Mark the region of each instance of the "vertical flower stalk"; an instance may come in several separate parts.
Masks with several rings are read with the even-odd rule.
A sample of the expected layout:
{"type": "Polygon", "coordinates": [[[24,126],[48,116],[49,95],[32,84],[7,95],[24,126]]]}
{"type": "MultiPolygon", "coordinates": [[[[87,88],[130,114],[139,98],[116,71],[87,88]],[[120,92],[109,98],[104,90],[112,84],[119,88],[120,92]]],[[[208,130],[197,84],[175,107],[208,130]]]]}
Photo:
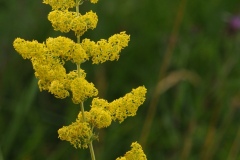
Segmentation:
{"type": "MultiPolygon", "coordinates": [[[[140,86],[123,96],[111,102],[97,97],[98,92],[93,83],[87,81],[85,71],[80,67],[82,63],[92,60],[92,64],[99,64],[108,61],[114,61],[119,59],[121,50],[128,46],[130,36],[123,31],[118,34],[115,34],[107,39],[102,39],[96,42],[86,38],[81,40],[81,36],[88,30],[96,27],[98,20],[97,14],[91,11],[81,15],[79,7],[83,4],[84,0],[66,0],[62,1],[56,0],[43,0],[43,3],[50,5],[52,7],[52,11],[48,14],[48,19],[52,24],[54,30],[66,33],[71,31],[74,32],[77,38],[76,42],[66,37],[61,36],[54,38],[51,37],[47,38],[45,42],[41,43],[35,40],[33,41],[28,41],[21,38],[16,38],[13,43],[15,50],[25,59],[29,59],[32,63],[35,74],[38,80],[38,84],[40,91],[47,91],[54,95],[57,98],[64,99],[70,96],[74,104],[80,105],[80,111],[75,122],[67,126],[64,126],[58,130],[59,139],[68,141],[76,148],[89,148],[92,160],[95,160],[95,156],[92,142],[98,138],[94,132],[95,128],[100,129],[108,127],[111,125],[112,121],[117,121],[121,124],[128,116],[135,116],[139,106],[143,104],[147,90],[144,86],[140,86]],[[64,65],[67,60],[75,64],[77,69],[67,72],[64,65]],[[84,101],[93,97],[89,112],[84,110],[84,101]],[[75,8],[76,12],[69,11],[69,8],[75,8]]],[[[131,151],[127,152],[125,156],[117,159],[140,160],[145,160],[146,157],[142,150],[141,145],[133,142],[131,151]]],[[[90,2],[95,4],[99,0],[89,0],[90,2]]]]}

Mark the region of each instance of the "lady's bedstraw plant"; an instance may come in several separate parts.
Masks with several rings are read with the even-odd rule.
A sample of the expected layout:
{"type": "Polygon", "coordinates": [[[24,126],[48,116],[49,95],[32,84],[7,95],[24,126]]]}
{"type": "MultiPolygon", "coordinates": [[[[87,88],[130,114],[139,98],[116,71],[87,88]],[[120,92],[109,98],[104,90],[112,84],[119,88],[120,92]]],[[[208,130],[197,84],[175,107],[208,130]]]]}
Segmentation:
{"type": "MultiPolygon", "coordinates": [[[[102,39],[96,42],[86,38],[80,41],[80,37],[89,29],[93,29],[96,27],[98,19],[97,14],[91,11],[83,15],[79,11],[79,7],[83,2],[83,0],[43,0],[43,3],[48,4],[52,7],[52,11],[49,13],[48,18],[55,30],[63,32],[74,31],[77,38],[77,42],[75,42],[69,38],[60,36],[56,38],[48,38],[46,42],[40,43],[35,40],[31,41],[27,41],[20,38],[16,38],[13,44],[15,49],[25,59],[29,59],[32,63],[35,72],[35,76],[39,79],[38,83],[40,91],[46,90],[52,94],[57,98],[63,99],[71,95],[73,103],[80,104],[80,108],[81,110],[75,122],[74,122],[68,126],[64,126],[58,130],[59,139],[68,141],[76,148],[89,148],[91,154],[92,160],[95,160],[94,149],[93,151],[92,141],[97,139],[97,137],[94,133],[94,128],[100,129],[110,126],[112,121],[119,121],[119,123],[123,122],[128,116],[135,116],[138,108],[145,100],[146,88],[143,86],[134,89],[123,97],[110,102],[106,100],[98,98],[93,98],[90,110],[88,111],[84,111],[84,101],[87,99],[98,95],[98,91],[95,87],[93,83],[89,83],[86,79],[86,74],[84,70],[80,68],[80,65],[88,60],[92,60],[92,64],[98,64],[109,60],[111,61],[118,60],[120,51],[127,46],[131,37],[124,32],[111,36],[108,40],[102,39]],[[66,61],[70,61],[75,64],[77,69],[67,73],[64,64],[66,61]],[[76,12],[69,11],[68,9],[76,7],[76,12]]],[[[117,158],[117,160],[145,160],[146,157],[140,145],[136,141],[130,146],[133,148],[122,157],[117,158]]],[[[91,3],[97,3],[98,0],[90,0],[91,3]]]]}

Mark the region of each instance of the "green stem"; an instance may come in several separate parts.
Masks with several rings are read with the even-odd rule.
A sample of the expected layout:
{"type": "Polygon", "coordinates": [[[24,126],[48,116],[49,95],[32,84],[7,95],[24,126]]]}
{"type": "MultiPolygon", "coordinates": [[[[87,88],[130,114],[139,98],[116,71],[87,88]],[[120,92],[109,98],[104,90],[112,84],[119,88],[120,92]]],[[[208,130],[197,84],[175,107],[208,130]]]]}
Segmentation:
{"type": "Polygon", "coordinates": [[[95,156],[93,147],[92,142],[92,140],[89,144],[89,147],[91,155],[92,160],[95,160],[95,156]]]}
{"type": "Polygon", "coordinates": [[[84,106],[83,101],[80,105],[81,110],[82,114],[83,122],[87,121],[86,120],[84,113],[84,106]]]}
{"type": "MultiPolygon", "coordinates": [[[[82,3],[81,0],[76,0],[76,11],[78,15],[79,13],[79,5],[82,3]]],[[[80,43],[80,36],[77,36],[77,43],[80,43]]]]}
{"type": "MultiPolygon", "coordinates": [[[[90,141],[89,146],[91,157],[92,160],[95,160],[95,156],[93,147],[92,142],[93,141],[90,141]]],[[[87,121],[86,120],[84,113],[84,106],[83,101],[80,105],[81,110],[83,119],[83,122],[87,121]]],[[[79,15],[79,6],[82,2],[82,0],[76,0],[76,11],[79,15]]],[[[81,77],[80,64],[81,63],[77,64],[77,69],[78,77],[81,77]]],[[[77,36],[77,43],[80,43],[80,36],[77,36]]]]}
{"type": "Polygon", "coordinates": [[[77,43],[80,43],[80,36],[77,36],[77,43]]]}
{"type": "MultiPolygon", "coordinates": [[[[84,109],[84,103],[83,102],[80,104],[80,108],[82,113],[83,120],[85,123],[86,118],[85,120],[84,109]]],[[[79,62],[77,65],[77,69],[78,77],[81,77],[80,66],[79,62]]]]}
{"type": "Polygon", "coordinates": [[[79,13],[79,5],[81,0],[76,0],[76,12],[79,13]]]}
{"type": "Polygon", "coordinates": [[[75,64],[77,65],[77,69],[78,77],[82,77],[81,76],[80,63],[75,64]]]}
{"type": "MultiPolygon", "coordinates": [[[[93,147],[92,142],[92,140],[89,144],[89,146],[91,157],[92,160],[95,160],[95,156],[93,147]]],[[[83,122],[87,121],[86,120],[84,113],[84,104],[83,101],[80,105],[80,107],[82,114],[83,122]]],[[[81,76],[80,69],[80,64],[77,64],[77,68],[78,76],[79,78],[81,76]]]]}

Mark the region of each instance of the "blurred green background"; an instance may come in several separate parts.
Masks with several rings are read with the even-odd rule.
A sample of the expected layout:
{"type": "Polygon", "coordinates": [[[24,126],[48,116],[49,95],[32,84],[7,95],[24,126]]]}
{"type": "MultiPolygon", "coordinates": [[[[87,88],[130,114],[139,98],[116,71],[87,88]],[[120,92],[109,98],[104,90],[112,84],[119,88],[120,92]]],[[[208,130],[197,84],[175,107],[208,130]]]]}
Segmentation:
{"type": "MultiPolygon", "coordinates": [[[[116,33],[126,30],[132,37],[128,47],[123,50],[119,60],[115,62],[109,62],[99,65],[92,65],[89,61],[81,66],[87,73],[87,79],[95,84],[99,91],[99,96],[110,101],[120,97],[140,85],[145,85],[148,90],[146,102],[139,108],[136,117],[130,117],[121,124],[113,123],[108,129],[96,130],[100,140],[93,143],[97,160],[111,160],[123,155],[130,149],[130,144],[134,141],[138,141],[142,146],[149,160],[186,160],[213,160],[231,160],[240,159],[240,5],[239,0],[167,0],[101,0],[95,5],[85,2],[80,9],[81,13],[92,10],[98,14],[99,21],[96,29],[88,31],[84,36],[96,41],[102,38],[107,38],[116,33]]],[[[43,4],[41,0],[0,0],[0,7],[0,156],[0,160],[65,160],[90,159],[89,149],[82,150],[73,148],[68,142],[58,139],[57,130],[64,125],[69,125],[76,117],[79,111],[79,106],[73,105],[70,98],[62,100],[56,99],[48,93],[39,91],[32,67],[30,62],[22,59],[12,47],[12,43],[16,37],[43,42],[47,37],[63,35],[76,39],[73,33],[63,34],[53,30],[47,16],[51,10],[50,6],[43,4]]],[[[87,111],[91,102],[87,101],[85,106],[87,111]]],[[[69,70],[75,67],[67,64],[69,70]]]]}

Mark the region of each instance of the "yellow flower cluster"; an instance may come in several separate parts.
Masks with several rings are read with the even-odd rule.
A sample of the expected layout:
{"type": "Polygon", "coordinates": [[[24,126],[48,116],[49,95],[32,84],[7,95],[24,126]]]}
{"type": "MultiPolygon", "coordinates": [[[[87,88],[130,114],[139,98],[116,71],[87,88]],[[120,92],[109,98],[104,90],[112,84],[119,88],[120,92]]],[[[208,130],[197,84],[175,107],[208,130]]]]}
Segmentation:
{"type": "Polygon", "coordinates": [[[127,117],[131,116],[135,116],[139,106],[142,105],[145,100],[146,88],[143,86],[142,86],[135,89],[134,89],[123,97],[116,100],[115,100],[109,104],[108,108],[111,113],[112,119],[114,120],[118,120],[120,123],[124,121],[127,117]]]}
{"type": "MultiPolygon", "coordinates": [[[[78,0],[77,4],[76,5],[75,0],[43,0],[43,3],[48,4],[52,7],[53,10],[57,10],[58,9],[63,10],[67,10],[67,9],[75,7],[75,6],[80,4],[83,3],[84,0],[78,0]]],[[[94,4],[98,2],[98,0],[90,0],[90,2],[94,4]]]]}
{"type": "Polygon", "coordinates": [[[135,142],[131,144],[132,149],[125,154],[124,157],[120,157],[115,160],[147,160],[146,156],[142,149],[141,145],[136,142],[135,142]]]}
{"type": "Polygon", "coordinates": [[[59,137],[61,140],[65,140],[70,142],[75,148],[88,148],[88,144],[91,142],[93,137],[91,129],[88,123],[84,122],[77,121],[68,126],[64,126],[60,129],[58,131],[59,137]]]}
{"type": "MultiPolygon", "coordinates": [[[[79,113],[75,123],[81,123],[85,122],[86,123],[92,128],[96,127],[97,129],[105,128],[111,125],[112,120],[117,120],[121,123],[122,122],[129,116],[134,116],[139,106],[143,103],[145,99],[146,89],[144,86],[141,86],[135,89],[134,89],[123,97],[116,100],[110,103],[107,102],[107,100],[96,98],[93,99],[90,111],[85,111],[84,114],[84,118],[82,112],[79,113]]],[[[66,129],[66,126],[64,126],[65,129],[61,129],[60,128],[61,132],[59,132],[59,137],[62,137],[62,135],[67,135],[73,132],[66,129]]],[[[83,139],[79,139],[85,136],[83,136],[79,135],[79,137],[75,136],[76,139],[74,139],[74,142],[78,142],[82,140],[83,139]]],[[[63,139],[68,141],[72,144],[74,144],[72,138],[70,139],[64,138],[66,139],[63,139]]],[[[72,130],[71,129],[71,124],[68,129],[72,130]]],[[[87,141],[89,137],[85,137],[88,138],[83,142],[87,141]]],[[[74,137],[74,136],[70,136],[70,137],[74,137]]]]}
{"type": "Polygon", "coordinates": [[[108,40],[102,39],[99,41],[95,43],[96,42],[91,41],[88,39],[84,39],[81,44],[84,49],[85,49],[86,53],[92,57],[93,64],[97,64],[102,63],[108,60],[112,61],[117,60],[118,60],[120,51],[127,46],[130,39],[130,38],[131,37],[124,32],[119,33],[121,34],[116,34],[110,37],[108,40]]]}
{"type": "Polygon", "coordinates": [[[76,71],[72,71],[67,74],[64,66],[65,60],[70,60],[75,63],[81,63],[87,60],[88,57],[85,51],[80,44],[75,43],[71,40],[67,38],[63,37],[59,37],[55,38],[47,38],[46,43],[39,43],[36,41],[26,41],[20,38],[15,39],[14,43],[14,47],[19,54],[21,54],[24,59],[30,59],[33,65],[35,72],[35,76],[39,79],[38,83],[40,90],[47,90],[58,98],[65,98],[70,95],[69,91],[71,91],[73,96],[72,101],[78,104],[82,102],[87,98],[95,96],[99,93],[92,83],[86,82],[88,81],[84,79],[86,75],[82,69],[79,75],[76,71]]]}
{"type": "MultiPolygon", "coordinates": [[[[91,110],[89,112],[87,111],[84,112],[85,117],[85,121],[91,125],[93,127],[95,127],[99,129],[104,128],[105,128],[111,125],[112,119],[110,113],[102,108],[91,108],[91,110]]],[[[83,121],[83,118],[82,113],[81,111],[78,115],[78,117],[76,121],[83,121]]]]}
{"type": "Polygon", "coordinates": [[[70,30],[74,31],[77,36],[82,36],[88,29],[92,29],[96,28],[96,27],[98,20],[96,13],[91,12],[93,11],[88,12],[84,15],[79,14],[79,13],[67,11],[67,10],[62,11],[60,10],[53,10],[53,11],[49,13],[48,18],[50,22],[51,22],[54,29],[54,30],[64,32],[69,32],[70,30]]]}
{"type": "Polygon", "coordinates": [[[78,103],[83,102],[86,98],[98,95],[97,94],[97,91],[93,84],[87,82],[84,78],[86,77],[80,75],[81,79],[75,79],[78,77],[76,73],[74,77],[72,72],[70,75],[66,73],[66,70],[63,65],[64,65],[65,61],[72,61],[73,63],[80,64],[91,58],[94,64],[102,63],[108,60],[112,61],[114,60],[118,60],[119,56],[119,52],[125,47],[126,47],[129,41],[129,35],[125,34],[125,32],[121,32],[120,34],[116,34],[110,37],[108,41],[104,40],[101,40],[96,43],[88,39],[84,39],[82,43],[74,43],[71,39],[64,37],[60,36],[56,38],[48,38],[45,43],[40,43],[35,40],[33,41],[26,41],[20,38],[16,38],[13,45],[16,51],[21,54],[24,59],[29,59],[32,61],[33,67],[35,71],[35,75],[39,80],[38,84],[41,91],[43,90],[47,90],[58,98],[65,98],[70,95],[68,90],[71,90],[73,95],[73,102],[78,103]],[[81,89],[81,91],[76,91],[81,89]]]}
{"type": "MultiPolygon", "coordinates": [[[[83,35],[88,29],[95,29],[98,21],[98,18],[96,14],[91,11],[86,13],[85,15],[81,15],[80,13],[68,11],[69,8],[72,8],[79,4],[83,3],[83,0],[79,0],[76,5],[75,0],[61,0],[63,1],[57,0],[43,0],[43,3],[48,4],[52,7],[53,11],[50,12],[48,16],[48,20],[52,23],[54,30],[64,32],[68,32],[71,30],[75,32],[75,35],[79,37],[83,35]]],[[[90,0],[91,3],[97,3],[97,0],[90,0]]]]}
{"type": "Polygon", "coordinates": [[[85,101],[88,97],[92,97],[94,95],[95,97],[98,93],[98,90],[94,87],[93,83],[91,83],[87,82],[84,78],[80,77],[78,78],[76,78],[72,81],[71,86],[71,90],[73,94],[72,96],[73,103],[78,104],[85,101]]]}
{"type": "Polygon", "coordinates": [[[62,9],[60,10],[65,10],[69,8],[72,8],[76,6],[75,1],[76,0],[43,0],[43,3],[48,4],[52,7],[53,10],[62,9]]]}
{"type": "Polygon", "coordinates": [[[48,38],[46,41],[46,46],[48,49],[49,54],[53,55],[51,56],[59,57],[67,61],[70,60],[74,63],[78,63],[80,64],[84,62],[89,59],[89,58],[85,51],[80,44],[76,43],[70,39],[69,38],[58,36],[60,37],[54,38],[48,38]]]}

